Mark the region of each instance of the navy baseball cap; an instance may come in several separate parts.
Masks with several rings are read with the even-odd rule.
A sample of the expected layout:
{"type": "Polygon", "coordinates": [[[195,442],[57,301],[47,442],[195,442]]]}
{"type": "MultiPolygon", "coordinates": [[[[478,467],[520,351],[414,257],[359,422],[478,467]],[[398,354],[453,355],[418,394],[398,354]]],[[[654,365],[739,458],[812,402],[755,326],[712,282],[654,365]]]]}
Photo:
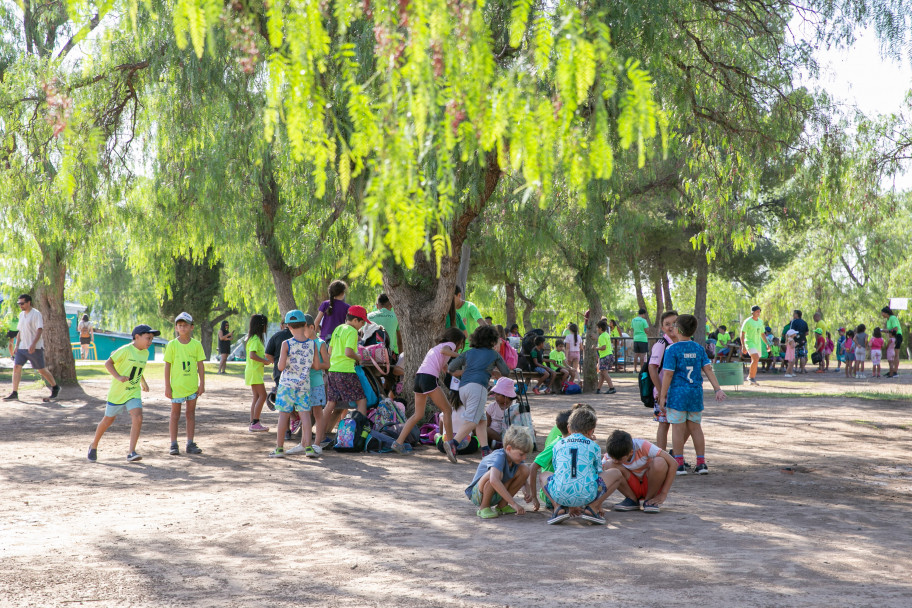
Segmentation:
{"type": "Polygon", "coordinates": [[[162,332],[152,329],[150,326],[143,324],[134,327],[131,334],[134,338],[138,335],[149,333],[154,336],[158,336],[162,332]]]}

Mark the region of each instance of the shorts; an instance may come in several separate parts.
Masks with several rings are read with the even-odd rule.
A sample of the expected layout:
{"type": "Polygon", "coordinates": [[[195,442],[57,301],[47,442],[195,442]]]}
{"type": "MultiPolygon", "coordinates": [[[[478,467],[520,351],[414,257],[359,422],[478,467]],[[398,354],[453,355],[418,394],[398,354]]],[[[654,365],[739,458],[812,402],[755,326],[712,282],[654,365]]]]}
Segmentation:
{"type": "Polygon", "coordinates": [[[545,368],[540,366],[536,366],[533,371],[538,374],[541,375],[545,375],[543,374],[549,373],[549,370],[545,368]]]}
{"type": "Polygon", "coordinates": [[[80,336],[80,344],[83,345],[89,345],[93,342],[91,336],[84,337],[80,336]]]}
{"type": "Polygon", "coordinates": [[[702,416],[702,411],[685,411],[668,408],[666,410],[666,415],[668,423],[673,424],[681,424],[691,420],[697,424],[701,424],[702,416]]]}
{"type": "Polygon", "coordinates": [[[224,340],[218,340],[218,354],[230,354],[231,350],[231,345],[230,341],[224,340]]]}
{"type": "Polygon", "coordinates": [[[656,397],[655,402],[656,400],[653,411],[654,417],[654,421],[661,423],[668,423],[667,416],[661,415],[661,411],[658,404],[658,400],[656,397]]]}
{"type": "Polygon", "coordinates": [[[300,412],[305,411],[309,412],[311,410],[310,399],[310,388],[301,388],[287,385],[279,384],[276,393],[276,410],[282,413],[300,412]]]}
{"type": "Polygon", "coordinates": [[[136,409],[142,409],[142,405],[141,398],[135,397],[122,404],[115,404],[108,402],[105,409],[105,417],[109,417],[114,418],[125,409],[129,412],[130,411],[136,409]]]}
{"type": "Polygon", "coordinates": [[[902,343],[903,339],[903,338],[902,334],[897,334],[896,339],[895,346],[894,348],[898,351],[902,343]]]}
{"type": "Polygon", "coordinates": [[[646,498],[648,490],[648,479],[645,475],[642,479],[638,478],[635,474],[631,473],[627,479],[627,483],[631,490],[637,498],[641,500],[646,498]]]}
{"type": "Polygon", "coordinates": [[[730,352],[730,348],[726,346],[718,351],[716,354],[721,356],[722,355],[726,355],[730,352]]]}
{"type": "Polygon", "coordinates": [[[16,338],[18,335],[18,330],[9,330],[7,333],[7,337],[11,339],[16,338]]]}
{"type": "MultiPolygon", "coordinates": [[[[481,507],[483,497],[483,493],[481,490],[481,484],[480,481],[473,487],[470,499],[474,505],[481,507]]],[[[496,492],[494,492],[491,499],[490,506],[496,506],[503,498],[496,492]]]]}
{"type": "Polygon", "coordinates": [[[416,394],[428,394],[438,389],[438,377],[429,374],[421,373],[417,373],[414,380],[413,391],[416,394]]]}
{"type": "Polygon", "coordinates": [[[861,362],[865,361],[866,357],[866,348],[856,348],[854,354],[856,361],[861,361],[861,362]]]}
{"type": "Polygon", "coordinates": [[[795,353],[796,351],[796,358],[799,359],[803,358],[807,358],[807,348],[805,347],[797,347],[795,353]]]}
{"type": "Polygon", "coordinates": [[[758,355],[759,357],[760,351],[761,350],[754,348],[748,348],[746,352],[750,355],[758,355]]]}
{"type": "Polygon", "coordinates": [[[43,349],[35,349],[34,353],[29,353],[27,349],[17,349],[15,353],[14,365],[19,366],[24,366],[26,362],[31,363],[33,369],[40,370],[46,367],[43,349]]]}
{"type": "Polygon", "coordinates": [[[460,385],[459,392],[460,401],[465,405],[462,409],[462,416],[465,421],[476,424],[486,417],[485,407],[488,395],[488,392],[486,387],[476,383],[471,383],[464,385],[460,385]]]}
{"type": "Polygon", "coordinates": [[[855,360],[855,353],[851,351],[847,352],[846,352],[844,356],[844,360],[847,362],[854,362],[855,360]]]}
{"type": "Polygon", "coordinates": [[[196,392],[188,396],[180,398],[172,398],[172,404],[182,404],[188,401],[193,401],[198,398],[198,394],[196,392]]]}
{"type": "Polygon", "coordinates": [[[351,409],[349,402],[355,402],[365,398],[365,394],[359,378],[356,373],[342,372],[333,372],[329,371],[326,375],[325,385],[327,402],[334,402],[338,405],[351,409]]]}
{"type": "Polygon", "coordinates": [[[567,355],[566,362],[568,366],[573,366],[579,364],[580,360],[580,354],[577,350],[576,352],[568,353],[567,355]]]}
{"type": "MultiPolygon", "coordinates": [[[[567,507],[581,507],[587,505],[603,494],[607,492],[607,487],[601,476],[596,478],[596,482],[592,493],[583,504],[577,505],[560,505],[567,507]]],[[[553,485],[555,485],[556,478],[553,474],[548,480],[546,486],[548,495],[553,496],[553,485]]]]}
{"type": "Polygon", "coordinates": [[[319,385],[311,385],[309,400],[310,398],[310,407],[321,407],[325,406],[327,401],[326,396],[326,392],[324,383],[319,385]]]}
{"type": "Polygon", "coordinates": [[[613,354],[603,357],[599,358],[598,367],[599,371],[610,371],[615,363],[615,358],[613,354]]]}
{"type": "Polygon", "coordinates": [[[648,341],[644,342],[634,341],[633,346],[633,352],[636,354],[648,354],[648,341]]]}
{"type": "Polygon", "coordinates": [[[871,360],[873,365],[880,365],[882,358],[882,352],[878,350],[874,350],[871,354],[871,360]]]}

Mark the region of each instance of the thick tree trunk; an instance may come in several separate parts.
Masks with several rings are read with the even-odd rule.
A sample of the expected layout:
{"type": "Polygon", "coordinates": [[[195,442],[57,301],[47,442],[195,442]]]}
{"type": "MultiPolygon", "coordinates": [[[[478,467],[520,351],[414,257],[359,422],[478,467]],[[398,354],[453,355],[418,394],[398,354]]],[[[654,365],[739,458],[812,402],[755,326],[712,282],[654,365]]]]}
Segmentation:
{"type": "Polygon", "coordinates": [[[697,259],[697,266],[695,296],[694,315],[697,319],[697,328],[693,340],[705,345],[706,335],[705,327],[706,323],[706,308],[708,277],[708,261],[707,263],[705,252],[701,250],[698,254],[697,259]]]}
{"type": "Polygon", "coordinates": [[[505,329],[508,331],[511,326],[516,322],[516,286],[512,283],[505,283],[505,316],[506,314],[505,329]]]}
{"type": "Polygon", "coordinates": [[[525,295],[517,285],[516,289],[516,293],[523,303],[522,317],[524,329],[524,333],[527,333],[533,329],[535,329],[532,319],[532,313],[535,307],[535,301],[531,298],[525,295]]]}
{"type": "Polygon", "coordinates": [[[674,309],[670,289],[670,282],[667,270],[663,271],[662,281],[664,298],[665,308],[670,311],[674,309]]]}
{"type": "Polygon", "coordinates": [[[68,323],[66,318],[64,294],[66,275],[66,268],[65,256],[53,251],[42,250],[43,258],[39,266],[38,279],[33,305],[41,312],[44,320],[44,328],[43,335],[45,360],[48,369],[58,384],[72,384],[77,382],[75,363],[70,341],[68,323]]]}
{"type": "Polygon", "coordinates": [[[464,297],[468,298],[467,281],[470,266],[471,248],[468,242],[464,242],[461,248],[460,261],[457,276],[457,283],[463,291],[464,297]]]}
{"type": "Polygon", "coordinates": [[[598,383],[598,371],[597,367],[599,356],[595,349],[598,342],[598,330],[596,325],[603,315],[603,309],[600,297],[594,286],[592,274],[590,270],[578,272],[578,278],[583,293],[586,298],[590,313],[590,320],[585,338],[583,357],[583,367],[582,372],[584,393],[593,393],[598,383]]]}
{"type": "Polygon", "coordinates": [[[286,312],[298,308],[295,299],[293,289],[293,276],[289,273],[284,271],[269,264],[270,269],[276,290],[277,301],[279,306],[280,315],[283,319],[286,312]]]}
{"type": "MultiPolygon", "coordinates": [[[[637,300],[638,306],[641,309],[647,309],[640,276],[639,270],[634,264],[631,268],[634,280],[635,292],[637,300]]],[[[594,319],[593,318],[590,313],[590,319],[594,319]]],[[[595,322],[599,321],[595,318],[595,322]]]]}
{"type": "Polygon", "coordinates": [[[264,172],[260,177],[258,183],[261,195],[261,212],[257,215],[256,224],[256,236],[270,271],[275,286],[280,315],[297,308],[292,285],[293,279],[300,274],[299,269],[293,268],[286,264],[281,250],[281,246],[275,234],[275,219],[281,204],[278,191],[279,187],[271,168],[271,161],[264,162],[264,172]]]}

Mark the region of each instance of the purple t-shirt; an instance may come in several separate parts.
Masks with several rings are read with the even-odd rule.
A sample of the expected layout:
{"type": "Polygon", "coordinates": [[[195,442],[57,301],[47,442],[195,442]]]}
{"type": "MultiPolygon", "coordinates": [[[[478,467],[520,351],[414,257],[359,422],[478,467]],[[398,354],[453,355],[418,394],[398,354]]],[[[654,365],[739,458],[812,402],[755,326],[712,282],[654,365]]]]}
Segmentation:
{"type": "Polygon", "coordinates": [[[320,305],[319,310],[324,316],[321,322],[320,334],[320,338],[325,341],[329,340],[335,328],[344,323],[345,323],[348,309],[351,308],[349,304],[342,300],[333,300],[333,309],[331,313],[327,312],[330,305],[330,300],[326,300],[320,305]]]}

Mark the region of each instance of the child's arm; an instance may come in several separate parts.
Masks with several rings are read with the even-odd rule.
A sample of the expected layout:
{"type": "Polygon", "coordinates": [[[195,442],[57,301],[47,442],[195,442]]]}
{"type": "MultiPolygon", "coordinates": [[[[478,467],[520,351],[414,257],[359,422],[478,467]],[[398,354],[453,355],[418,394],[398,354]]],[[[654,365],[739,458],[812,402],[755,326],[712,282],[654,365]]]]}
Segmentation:
{"type": "Polygon", "coordinates": [[[170,372],[171,364],[167,361],[165,361],[164,368],[165,394],[166,399],[172,399],[172,390],[170,380],[170,372]]]}
{"type": "Polygon", "coordinates": [[[280,371],[284,371],[287,365],[287,360],[288,346],[287,342],[283,341],[280,350],[280,355],[277,367],[280,371]]]}
{"type": "Polygon", "coordinates": [[[328,349],[325,342],[320,344],[319,352],[319,356],[315,358],[312,368],[316,370],[326,370],[330,367],[329,363],[330,357],[328,349]]]}
{"type": "Polygon", "coordinates": [[[113,360],[109,357],[105,363],[105,368],[112,377],[121,382],[127,382],[129,379],[129,377],[121,375],[116,371],[115,366],[113,360]]]}
{"type": "Polygon", "coordinates": [[[715,391],[715,397],[717,401],[723,401],[726,397],[720,386],[712,369],[711,365],[706,365],[703,369],[706,375],[709,380],[715,391]]]}
{"type": "Polygon", "coordinates": [[[677,463],[674,458],[669,455],[666,451],[662,450],[659,455],[668,464],[667,468],[666,477],[659,492],[649,501],[649,504],[656,505],[660,505],[665,502],[676,475],[677,463]]]}
{"type": "Polygon", "coordinates": [[[444,355],[450,358],[455,358],[459,356],[459,353],[453,350],[448,347],[443,347],[440,352],[444,355]]]}
{"type": "Polygon", "coordinates": [[[140,378],[141,388],[142,386],[142,391],[147,392],[151,391],[146,381],[144,376],[141,376],[140,378]]]}
{"type": "Polygon", "coordinates": [[[541,467],[533,461],[530,471],[528,482],[530,493],[532,497],[531,502],[533,506],[533,511],[536,512],[540,509],[540,504],[537,493],[537,477],[541,467]]]}
{"type": "Polygon", "coordinates": [[[322,329],[322,321],[324,317],[324,315],[323,311],[318,311],[317,315],[314,322],[316,328],[321,329],[322,329]]]}
{"type": "Polygon", "coordinates": [[[461,377],[466,361],[465,353],[462,353],[450,362],[447,367],[448,370],[451,375],[458,378],[461,377]]]}
{"type": "Polygon", "coordinates": [[[665,408],[667,397],[668,392],[673,375],[673,371],[672,373],[663,374],[661,388],[659,396],[659,402],[660,410],[664,416],[665,414],[665,408]]]}
{"type": "Polygon", "coordinates": [[[201,396],[205,391],[205,366],[203,361],[198,361],[198,371],[199,383],[197,393],[197,397],[201,396]]]}
{"type": "Polygon", "coordinates": [[[524,514],[525,510],[515,501],[513,496],[511,495],[502,481],[502,471],[492,466],[489,470],[489,482],[492,486],[495,492],[508,502],[508,504],[515,509],[518,515],[524,514]]]}
{"type": "Polygon", "coordinates": [[[345,355],[350,358],[354,360],[356,364],[360,364],[361,360],[358,354],[357,350],[353,349],[350,347],[345,347],[345,355]]]}
{"type": "Polygon", "coordinates": [[[251,359],[255,361],[260,362],[264,364],[270,364],[273,362],[273,358],[269,355],[265,355],[266,359],[261,357],[254,351],[250,351],[248,354],[251,359]]]}

